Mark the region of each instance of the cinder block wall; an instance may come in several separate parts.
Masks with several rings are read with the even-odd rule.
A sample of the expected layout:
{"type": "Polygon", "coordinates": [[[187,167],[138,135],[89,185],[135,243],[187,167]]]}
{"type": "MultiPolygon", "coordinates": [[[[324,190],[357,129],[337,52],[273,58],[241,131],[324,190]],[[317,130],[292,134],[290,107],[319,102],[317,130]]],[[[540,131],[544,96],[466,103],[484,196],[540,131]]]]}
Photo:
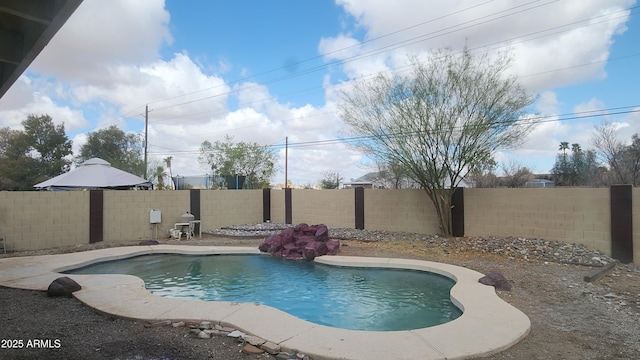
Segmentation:
{"type": "Polygon", "coordinates": [[[271,196],[270,202],[271,208],[270,212],[271,218],[271,222],[281,224],[285,223],[285,190],[279,190],[271,189],[270,192],[270,198],[271,196]]]}
{"type": "Polygon", "coordinates": [[[437,216],[431,201],[423,190],[413,189],[391,190],[365,189],[364,192],[365,229],[373,230],[401,231],[428,234],[441,233],[437,216]]]}
{"type": "MultiPolygon", "coordinates": [[[[189,190],[167,191],[128,191],[104,190],[104,241],[141,240],[155,238],[155,232],[156,226],[150,223],[150,210],[155,209],[161,210],[161,222],[157,227],[158,238],[168,238],[167,229],[173,228],[174,224],[179,221],[181,215],[190,209],[189,190]]],[[[89,242],[87,237],[84,243],[89,242]]]]}
{"type": "Polygon", "coordinates": [[[7,239],[6,248],[11,251],[24,250],[36,250],[89,242],[89,212],[88,208],[89,200],[89,192],[13,192],[1,191],[0,196],[0,228],[4,233],[7,239]]]}
{"type": "Polygon", "coordinates": [[[201,202],[200,206],[201,214],[202,226],[204,230],[216,229],[225,226],[252,223],[261,223],[263,214],[263,195],[262,190],[212,190],[208,191],[201,191],[201,202]]]}
{"type": "MultiPolygon", "coordinates": [[[[611,255],[610,189],[606,188],[549,188],[543,189],[464,189],[465,217],[465,236],[504,236],[535,237],[572,243],[580,243],[611,255]]],[[[89,243],[89,191],[73,191],[68,192],[0,192],[0,227],[7,236],[7,246],[10,251],[33,250],[89,243]]],[[[104,190],[104,241],[134,240],[155,238],[155,226],[149,223],[150,209],[159,209],[162,213],[162,223],[158,224],[158,238],[165,238],[168,230],[190,206],[190,194],[189,190],[175,191],[114,191],[104,190]]],[[[439,233],[438,222],[430,201],[422,190],[368,190],[364,192],[365,229],[426,233],[439,233]]],[[[342,190],[292,190],[293,223],[324,223],[331,227],[355,228],[355,195],[352,189],[342,190]]],[[[240,191],[201,191],[200,210],[203,230],[236,224],[262,222],[262,190],[240,191]]],[[[634,262],[640,265],[640,192],[633,189],[634,262]]],[[[285,219],[285,191],[271,190],[271,222],[282,223],[285,219]]]]}
{"type": "Polygon", "coordinates": [[[304,189],[294,189],[292,192],[292,224],[302,223],[313,224],[324,224],[329,227],[342,228],[355,228],[355,212],[354,201],[355,195],[353,189],[317,190],[304,189]]]}
{"type": "Polygon", "coordinates": [[[611,254],[610,216],[609,205],[610,201],[609,188],[569,188],[523,189],[464,189],[465,215],[465,236],[481,236],[485,235],[531,237],[562,241],[570,243],[581,243],[592,249],[597,249],[609,255],[611,254]]]}

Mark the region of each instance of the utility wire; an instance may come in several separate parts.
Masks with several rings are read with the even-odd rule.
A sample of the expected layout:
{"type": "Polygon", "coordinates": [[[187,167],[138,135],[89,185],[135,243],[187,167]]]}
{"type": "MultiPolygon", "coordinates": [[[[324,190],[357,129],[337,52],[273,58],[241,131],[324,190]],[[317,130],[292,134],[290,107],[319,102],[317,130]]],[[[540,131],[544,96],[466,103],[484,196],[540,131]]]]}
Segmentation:
{"type": "MultiPolygon", "coordinates": [[[[522,119],[520,121],[526,124],[538,124],[547,122],[577,120],[601,116],[640,113],[640,104],[638,105],[617,107],[599,110],[593,110],[580,112],[555,115],[535,116],[522,119]]],[[[353,137],[339,138],[292,143],[292,142],[287,143],[289,148],[298,148],[322,146],[329,146],[339,144],[352,144],[377,138],[374,136],[358,136],[353,137]]],[[[401,139],[418,134],[422,134],[425,132],[399,132],[387,135],[394,139],[401,139]]],[[[182,154],[199,154],[200,150],[186,150],[168,149],[173,152],[167,154],[179,153],[182,154]]],[[[265,145],[265,147],[275,150],[285,148],[284,144],[265,145]]],[[[500,121],[488,125],[489,128],[510,123],[512,121],[500,121]]],[[[166,153],[158,152],[150,152],[150,154],[164,155],[166,153]]],[[[453,128],[453,131],[462,131],[463,127],[453,128]]]]}
{"type": "MultiPolygon", "coordinates": [[[[442,29],[438,30],[407,40],[388,45],[380,48],[339,60],[334,61],[307,69],[296,73],[296,74],[279,77],[261,82],[253,86],[257,87],[262,85],[266,85],[298,77],[322,70],[332,66],[347,63],[378,54],[382,52],[399,48],[407,43],[412,44],[417,43],[410,41],[427,36],[434,35],[426,39],[421,39],[420,42],[443,36],[454,32],[463,30],[497,20],[502,18],[534,9],[539,7],[548,5],[559,0],[554,0],[526,9],[521,10],[492,19],[443,33],[444,30],[448,30],[482,19],[523,7],[541,1],[536,0],[527,3],[515,6],[511,8],[477,18],[442,29]]],[[[161,107],[154,107],[155,111],[193,103],[227,95],[240,91],[240,88],[201,98],[161,107]]],[[[455,12],[435,19],[440,19],[455,15],[460,12],[455,12]]],[[[394,32],[395,33],[413,28],[420,25],[414,25],[404,29],[394,32]]],[[[302,63],[312,59],[316,59],[323,56],[318,56],[299,62],[302,63]]],[[[354,45],[334,51],[334,53],[354,46],[354,45]]],[[[261,73],[262,74],[271,73],[281,68],[261,73]]],[[[392,33],[376,38],[379,39],[391,35],[392,33]]],[[[242,79],[247,79],[254,78],[255,76],[242,79]]],[[[431,20],[423,23],[424,24],[431,22],[431,20]]]]}
{"type": "MultiPolygon", "coordinates": [[[[353,57],[334,62],[317,67],[305,70],[304,74],[311,72],[317,71],[336,64],[343,64],[352,61],[358,60],[366,57],[375,55],[390,47],[393,49],[399,47],[409,41],[417,39],[422,39],[418,41],[423,41],[431,39],[436,36],[425,39],[423,37],[434,34],[460,26],[461,24],[457,24],[457,25],[446,28],[414,38],[383,47],[366,53],[359,54],[353,57]]],[[[448,34],[454,31],[458,31],[482,24],[519,13],[543,6],[548,5],[553,2],[548,2],[531,7],[532,8],[523,9],[497,17],[495,15],[528,5],[538,1],[533,1],[512,8],[474,19],[466,22],[462,24],[472,24],[465,27],[442,34],[438,35],[441,36],[448,34]],[[495,18],[490,19],[474,24],[470,23],[479,21],[478,20],[491,17],[492,15],[495,18]]],[[[393,35],[425,24],[431,22],[465,11],[469,10],[478,6],[487,4],[489,2],[485,2],[453,13],[418,24],[375,38],[363,42],[357,45],[349,46],[360,46],[362,43],[369,42],[393,35]]],[[[589,21],[594,19],[612,15],[619,12],[625,12],[637,8],[637,6],[611,13],[601,15],[588,19],[582,20],[552,28],[543,30],[517,37],[518,38],[523,38],[535,34],[546,32],[550,30],[566,27],[579,23],[589,21]]],[[[152,110],[159,110],[178,107],[178,106],[187,104],[229,94],[233,92],[233,91],[223,94],[219,94],[212,96],[172,105],[158,108],[152,110]]],[[[269,80],[261,85],[268,84],[293,78],[297,76],[301,76],[301,74],[296,74],[296,75],[277,78],[269,80]]],[[[601,62],[601,61],[577,65],[560,69],[547,71],[549,72],[572,68],[580,66],[584,66],[601,62]]],[[[178,117],[174,117],[174,119],[192,116],[195,114],[186,114],[178,117]]],[[[318,56],[299,62],[302,63],[315,59],[322,56],[318,56]]],[[[270,73],[282,68],[278,68],[254,76],[270,73]]],[[[174,98],[203,91],[208,89],[205,89],[187,94],[183,94],[174,98]]],[[[530,76],[542,74],[548,72],[541,72],[541,73],[526,75],[524,76],[530,76]]],[[[493,44],[501,44],[510,40],[504,40],[493,44]]],[[[346,48],[335,50],[335,52],[342,51],[350,47],[344,47],[346,48]]],[[[571,28],[562,31],[568,31],[573,30],[576,28],[571,28]]],[[[363,77],[374,76],[377,74],[370,74],[363,77]]],[[[168,119],[155,120],[158,121],[168,121],[168,119]]],[[[201,112],[196,114],[203,114],[209,112],[201,112]]],[[[116,121],[117,121],[126,116],[124,115],[116,121]]],[[[543,36],[550,36],[548,33],[543,36]]],[[[531,41],[531,39],[521,41],[531,41]]],[[[271,97],[275,101],[276,97],[271,97]]],[[[269,98],[265,98],[264,100],[269,100],[269,98]]],[[[260,100],[256,100],[255,102],[262,101],[260,100]]],[[[636,54],[630,56],[638,56],[636,54]]],[[[393,69],[398,70],[399,68],[393,69]]],[[[412,45],[415,41],[411,43],[412,45]]],[[[614,59],[609,59],[610,61],[614,59]]]]}
{"type": "MultiPolygon", "coordinates": [[[[516,43],[522,43],[577,29],[586,26],[592,26],[599,23],[611,20],[610,15],[623,12],[639,7],[638,6],[610,13],[599,15],[594,17],[534,32],[497,42],[477,46],[467,50],[474,51],[484,49],[491,46],[502,45],[496,48],[506,47],[515,40],[533,35],[540,35],[535,37],[519,41],[516,43]],[[592,21],[603,17],[608,17],[594,24],[592,21]],[[566,28],[581,23],[585,23],[585,25],[576,27],[566,28]],[[564,30],[560,30],[553,33],[548,33],[548,31],[561,29],[565,28],[564,30]]],[[[553,72],[605,62],[628,57],[629,56],[614,58],[606,60],[598,61],[561,68],[538,73],[521,76],[526,77],[544,74],[549,72],[553,72]]],[[[331,64],[346,63],[362,59],[366,57],[375,55],[382,52],[378,49],[365,53],[356,55],[341,61],[336,61],[331,64]]],[[[324,65],[309,69],[303,74],[299,74],[273,79],[260,85],[268,84],[304,75],[310,72],[321,70],[330,65],[324,65]]],[[[238,90],[234,90],[223,94],[219,94],[204,98],[198,99],[183,103],[165,107],[163,109],[192,103],[220,96],[228,95],[238,90]]],[[[402,70],[411,67],[410,63],[409,65],[400,66],[389,70],[387,72],[402,70]]],[[[361,76],[359,79],[364,79],[376,76],[381,72],[361,76]]],[[[434,37],[409,43],[412,44],[435,38],[434,37]]],[[[262,99],[265,100],[273,99],[275,103],[279,97],[274,97],[262,99]]],[[[550,4],[546,3],[537,6],[537,7],[550,4]]],[[[284,95],[297,94],[296,92],[284,95]]],[[[160,121],[166,121],[169,119],[163,119],[160,121]]],[[[521,9],[519,12],[526,11],[521,9]]],[[[323,89],[320,86],[316,88],[323,89]]],[[[625,14],[618,17],[626,16],[625,14]]]]}

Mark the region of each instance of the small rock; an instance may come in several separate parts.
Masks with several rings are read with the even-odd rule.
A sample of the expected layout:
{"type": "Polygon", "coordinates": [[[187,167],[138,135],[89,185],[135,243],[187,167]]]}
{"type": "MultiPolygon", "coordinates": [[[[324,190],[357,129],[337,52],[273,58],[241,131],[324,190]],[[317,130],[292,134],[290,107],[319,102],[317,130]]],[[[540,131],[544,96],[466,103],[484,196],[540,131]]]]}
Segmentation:
{"type": "Polygon", "coordinates": [[[73,292],[80,290],[81,286],[71,278],[65,276],[55,279],[49,286],[46,294],[50,297],[55,297],[60,296],[67,297],[71,297],[73,292]]]}
{"type": "Polygon", "coordinates": [[[241,352],[245,354],[252,355],[258,355],[264,353],[265,351],[250,344],[246,344],[242,349],[241,352]]]}
{"type": "Polygon", "coordinates": [[[246,338],[247,343],[248,343],[254,346],[259,346],[265,343],[267,341],[257,336],[250,336],[246,338]]]}
{"type": "Polygon", "coordinates": [[[211,335],[207,333],[204,331],[200,331],[197,336],[200,338],[207,339],[211,338],[211,335]]]}
{"type": "Polygon", "coordinates": [[[202,321],[201,323],[200,321],[199,327],[202,329],[211,329],[213,328],[213,324],[211,322],[207,321],[202,321]]]}
{"type": "Polygon", "coordinates": [[[261,345],[261,348],[270,354],[274,355],[279,353],[281,349],[280,345],[274,343],[269,341],[268,341],[261,345]]]}
{"type": "Polygon", "coordinates": [[[176,328],[179,327],[183,327],[185,326],[185,322],[174,322],[176,323],[172,323],[172,327],[176,328]]]}
{"type": "Polygon", "coordinates": [[[242,332],[238,330],[235,330],[227,334],[227,336],[236,338],[243,337],[247,335],[242,332]]]}
{"type": "Polygon", "coordinates": [[[614,298],[618,297],[617,296],[616,294],[612,293],[608,293],[604,295],[604,297],[609,299],[614,298]]]}
{"type": "Polygon", "coordinates": [[[209,331],[211,335],[222,336],[226,336],[230,333],[228,332],[227,332],[215,329],[211,329],[213,330],[207,330],[209,331]]]}

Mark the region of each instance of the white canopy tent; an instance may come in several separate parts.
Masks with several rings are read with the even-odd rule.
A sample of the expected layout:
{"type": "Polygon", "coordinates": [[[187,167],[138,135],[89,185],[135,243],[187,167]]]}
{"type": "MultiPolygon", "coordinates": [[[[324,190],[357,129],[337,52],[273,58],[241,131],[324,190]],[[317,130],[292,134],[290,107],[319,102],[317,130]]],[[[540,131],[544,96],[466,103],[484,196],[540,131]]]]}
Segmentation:
{"type": "Polygon", "coordinates": [[[152,187],[151,182],[132,174],[116,168],[111,167],[111,163],[99,158],[93,158],[86,161],[76,168],[68,172],[33,186],[37,189],[54,191],[65,190],[92,189],[128,189],[137,188],[148,189],[152,187]]]}

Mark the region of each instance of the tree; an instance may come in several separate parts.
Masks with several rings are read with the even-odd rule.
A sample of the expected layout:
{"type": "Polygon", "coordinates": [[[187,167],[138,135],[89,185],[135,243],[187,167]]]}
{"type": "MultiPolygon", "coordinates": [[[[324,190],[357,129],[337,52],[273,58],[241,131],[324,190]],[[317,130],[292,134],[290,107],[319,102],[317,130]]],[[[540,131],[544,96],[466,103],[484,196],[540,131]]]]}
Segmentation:
{"type": "Polygon", "coordinates": [[[321,189],[338,189],[343,179],[337,172],[326,172],[323,177],[320,181],[319,185],[321,189]]]}
{"type": "Polygon", "coordinates": [[[569,142],[564,141],[560,143],[559,150],[561,150],[563,152],[563,156],[566,157],[566,152],[569,148],[569,142]]]}
{"type": "MultiPolygon", "coordinates": [[[[169,156],[163,159],[163,160],[165,164],[169,171],[170,181],[173,182],[172,169],[171,171],[172,156],[169,156]]],[[[172,187],[170,186],[169,186],[170,188],[172,187]]]]}
{"type": "Polygon", "coordinates": [[[208,165],[214,174],[220,177],[234,176],[238,175],[247,177],[244,184],[246,188],[256,189],[268,187],[271,176],[276,172],[275,164],[277,160],[276,154],[271,150],[256,143],[250,143],[242,142],[234,143],[232,136],[226,136],[224,141],[217,141],[213,144],[207,140],[202,143],[200,149],[200,155],[198,159],[200,163],[208,165]]]}
{"type": "Polygon", "coordinates": [[[612,176],[611,183],[624,184],[631,184],[637,186],[640,179],[640,139],[637,134],[634,134],[630,145],[625,145],[623,141],[616,136],[616,128],[605,120],[601,125],[596,127],[595,133],[591,140],[592,143],[596,149],[598,157],[609,167],[612,176]]]}
{"type": "Polygon", "coordinates": [[[33,190],[33,185],[68,171],[70,166],[70,161],[67,157],[72,154],[72,142],[68,138],[65,132],[64,124],[54,125],[52,118],[48,115],[37,116],[32,114],[23,121],[24,131],[11,130],[6,128],[1,131],[1,143],[0,147],[2,151],[0,169],[2,176],[1,186],[3,190],[33,190]]]}
{"type": "Polygon", "coordinates": [[[142,177],[145,175],[145,164],[143,158],[142,138],[138,135],[133,133],[126,133],[113,125],[108,128],[88,133],[87,142],[80,149],[80,154],[76,157],[75,161],[78,165],[89,159],[97,157],[106,160],[114,167],[142,177]]]}
{"type": "Polygon", "coordinates": [[[465,181],[471,186],[477,188],[494,188],[499,186],[498,178],[495,172],[497,164],[494,160],[488,162],[483,164],[479,164],[471,167],[466,177],[465,176],[465,181]]]}
{"type": "Polygon", "coordinates": [[[637,134],[633,134],[631,141],[631,144],[625,147],[622,152],[622,160],[623,168],[626,169],[625,172],[627,174],[628,184],[632,184],[633,186],[637,186],[640,178],[640,139],[637,134]]]}
{"type": "Polygon", "coordinates": [[[156,180],[158,190],[162,190],[165,189],[164,180],[164,179],[167,175],[167,174],[163,167],[158,165],[155,169],[151,174],[151,181],[156,180]]]}
{"type": "Polygon", "coordinates": [[[406,188],[415,187],[413,181],[409,179],[410,177],[408,172],[406,168],[400,163],[397,161],[391,160],[384,163],[377,162],[378,169],[379,179],[383,184],[384,188],[395,189],[399,189],[403,188],[404,183],[406,188]]]}
{"type": "Polygon", "coordinates": [[[512,188],[523,187],[528,182],[535,179],[535,176],[528,168],[521,165],[515,161],[511,161],[503,164],[501,166],[503,173],[503,177],[499,181],[500,186],[512,188]]]}
{"type": "Polygon", "coordinates": [[[556,162],[551,170],[555,184],[559,186],[596,186],[601,185],[601,170],[596,158],[596,153],[592,150],[583,151],[580,145],[576,143],[571,144],[571,155],[567,156],[566,151],[568,148],[568,142],[562,142],[559,148],[563,153],[557,155],[556,162]]]}
{"type": "Polygon", "coordinates": [[[352,135],[367,138],[355,146],[379,161],[396,161],[404,166],[433,202],[444,235],[451,236],[451,198],[457,187],[470,169],[491,162],[495,150],[513,147],[520,143],[534,124],[521,120],[525,110],[535,99],[518,84],[516,77],[505,74],[511,60],[505,53],[493,59],[486,55],[474,56],[466,48],[460,55],[448,50],[431,53],[424,63],[414,57],[410,59],[412,72],[408,76],[380,74],[375,79],[361,81],[342,92],[342,101],[339,105],[342,118],[351,128],[352,135]]]}
{"type": "Polygon", "coordinates": [[[0,190],[13,190],[17,184],[12,178],[10,172],[13,167],[12,163],[16,160],[10,155],[9,151],[13,151],[11,144],[14,142],[14,138],[22,132],[6,127],[4,128],[0,128],[0,190]]]}

